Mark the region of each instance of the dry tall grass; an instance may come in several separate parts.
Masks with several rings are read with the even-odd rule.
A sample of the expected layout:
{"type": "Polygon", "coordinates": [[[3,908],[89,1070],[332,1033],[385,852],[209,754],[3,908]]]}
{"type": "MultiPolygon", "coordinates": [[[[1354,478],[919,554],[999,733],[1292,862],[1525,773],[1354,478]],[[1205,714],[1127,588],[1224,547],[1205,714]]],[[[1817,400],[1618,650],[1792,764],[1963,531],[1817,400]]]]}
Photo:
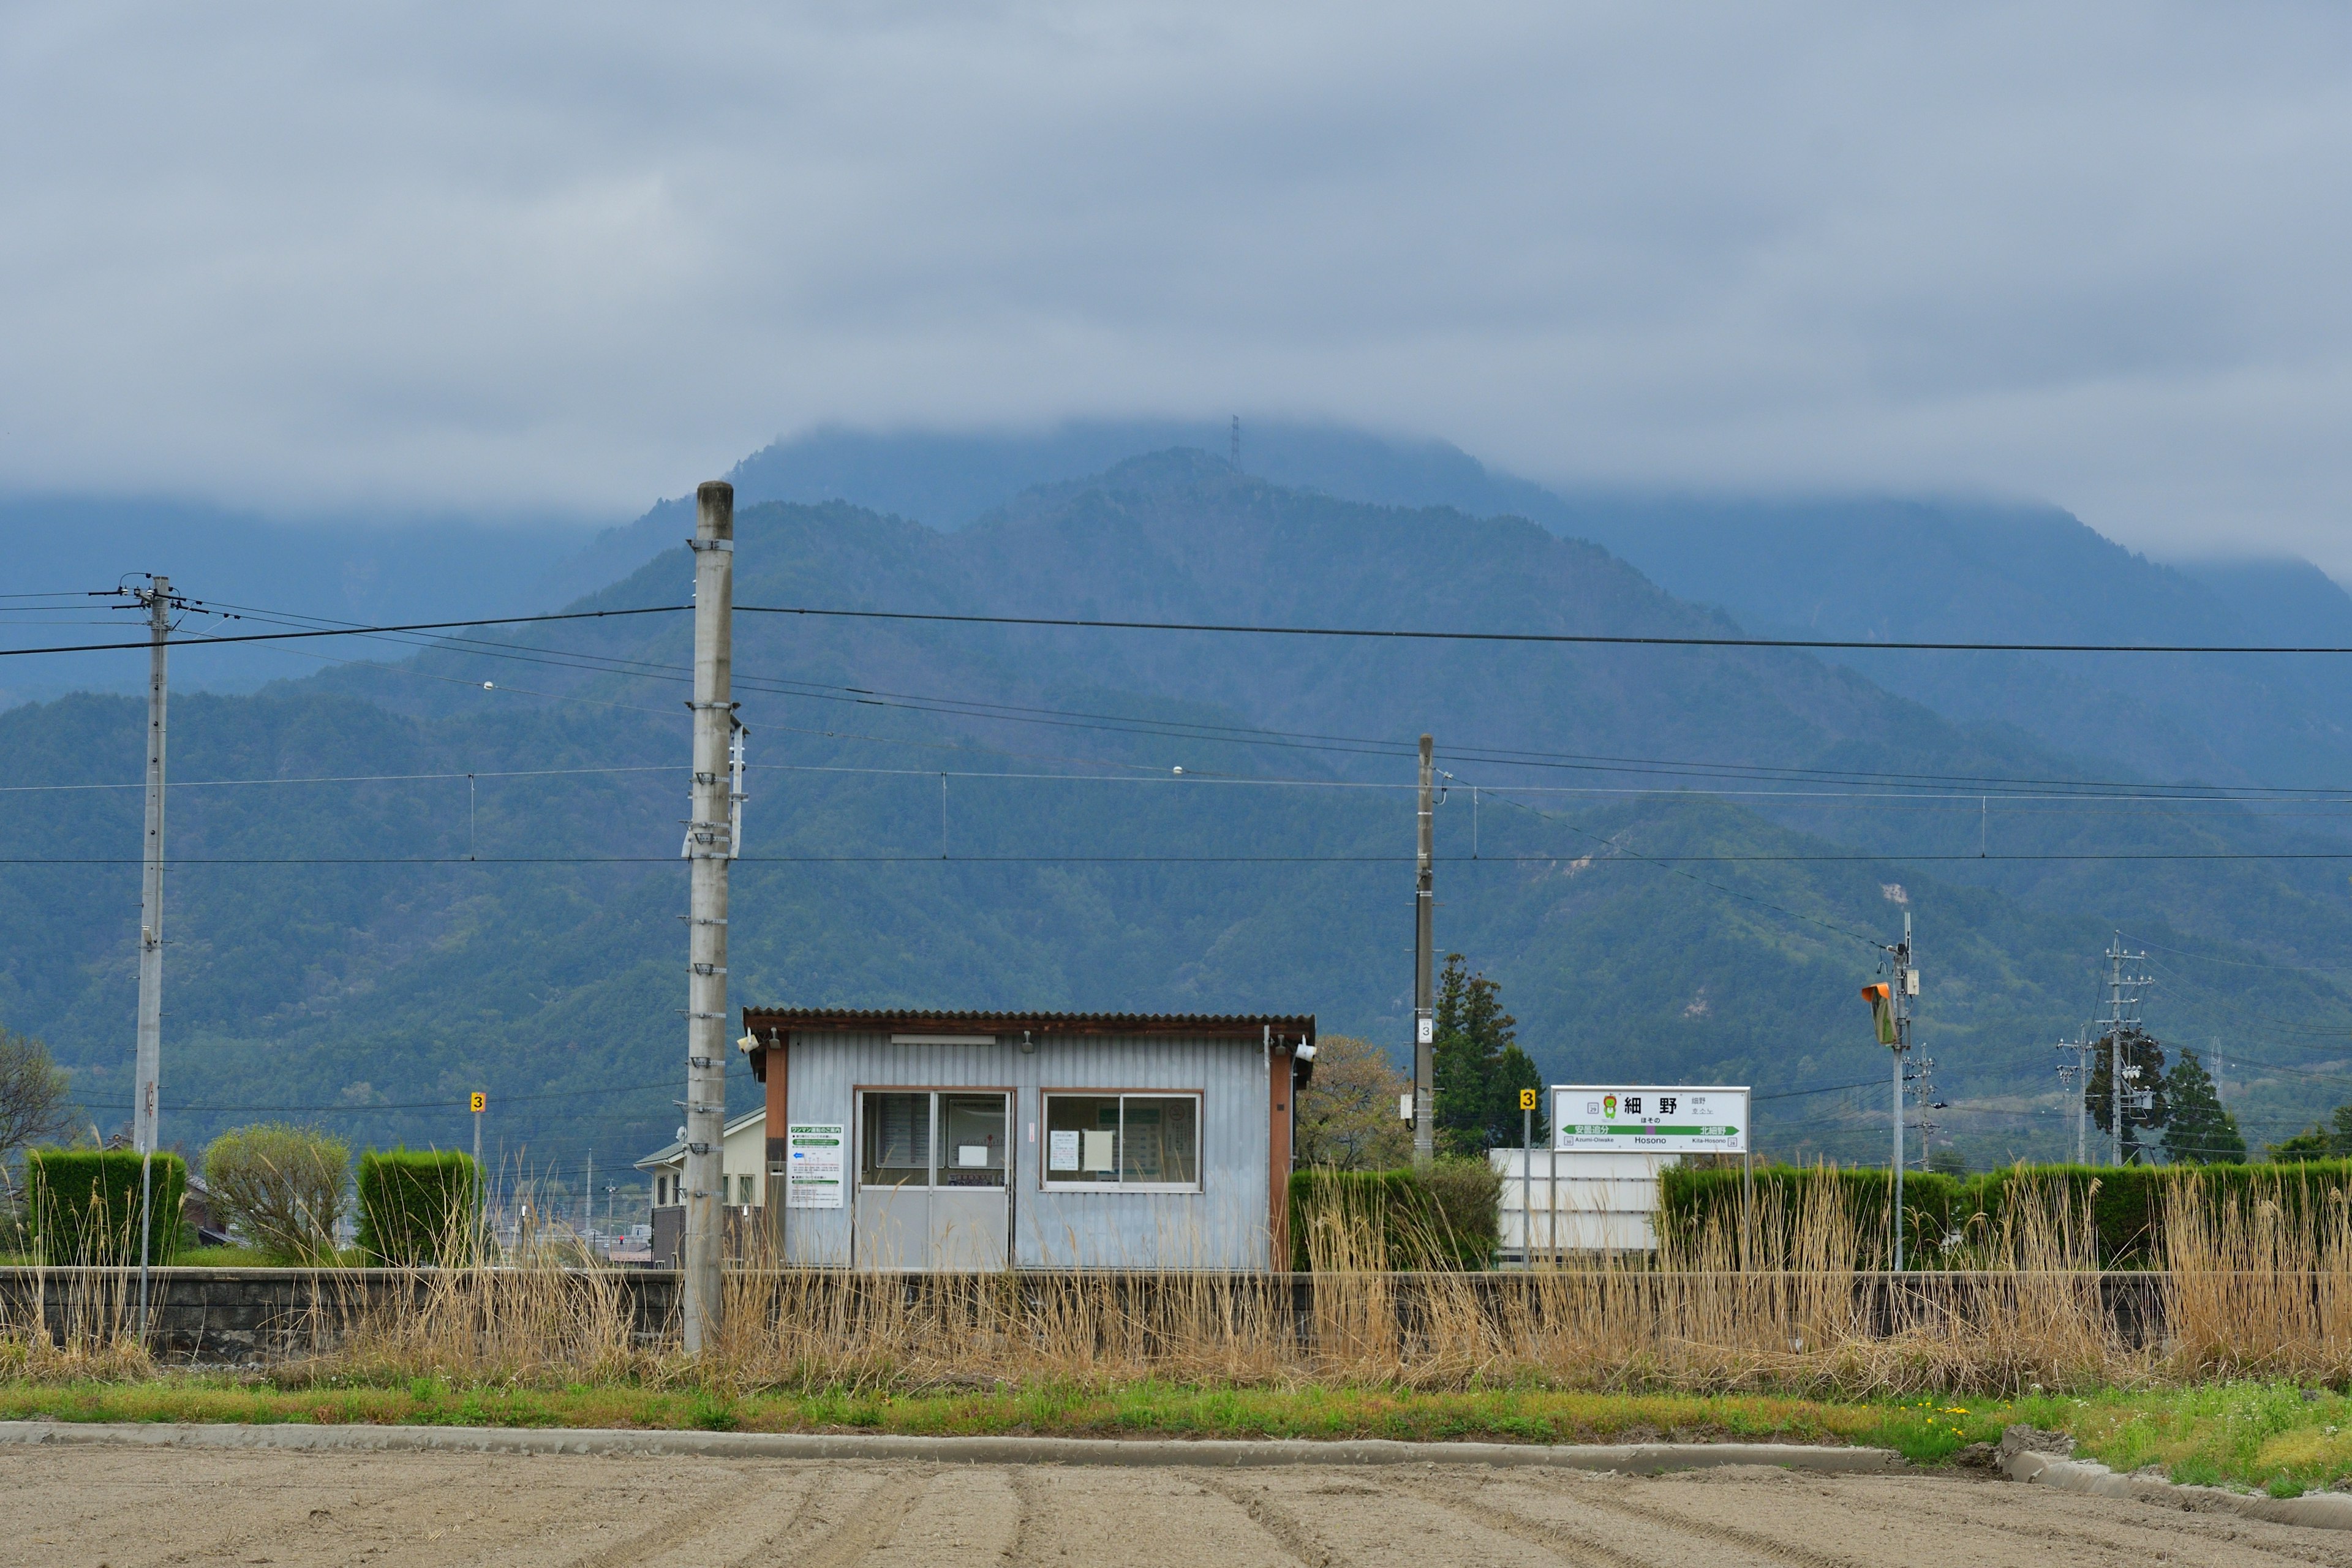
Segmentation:
{"type": "MultiPolygon", "coordinates": [[[[747,1265],[730,1272],[717,1343],[698,1362],[683,1356],[674,1323],[639,1323],[625,1277],[608,1269],[472,1266],[404,1272],[361,1300],[358,1276],[319,1275],[320,1307],[305,1352],[277,1373],[284,1379],[692,1383],[734,1390],[929,1390],[1045,1382],[1103,1384],[1145,1379],[1278,1387],[1337,1382],[1444,1389],[1504,1382],[1596,1389],[1783,1390],[1837,1395],[2053,1391],[2258,1374],[2342,1381],[2352,1376],[2352,1198],[2277,1181],[2245,1191],[2184,1183],[2165,1218],[2165,1270],[2133,1277],[2098,1271],[2089,1190],[2020,1180],[2003,1213],[1944,1249],[1955,1267],[1894,1277],[1855,1271],[1874,1219],[1852,1214],[1820,1183],[1799,1211],[1727,1214],[1654,1254],[1584,1255],[1511,1274],[1396,1273],[1382,1268],[1383,1215],[1336,1207],[1306,1222],[1311,1279],[1211,1271],[884,1274],[747,1265]]],[[[0,1375],[99,1374],[122,1338],[120,1299],[84,1312],[65,1342],[0,1328],[0,1375]]]]}
{"type": "Polygon", "coordinates": [[[2217,1194],[2175,1191],[2167,1203],[2165,1220],[2168,1271],[2166,1313],[2172,1371],[2182,1377],[2250,1375],[2296,1377],[2341,1384],[2352,1376],[2352,1195],[2340,1187],[2284,1178],[2257,1184],[2252,1191],[2217,1194]]]}

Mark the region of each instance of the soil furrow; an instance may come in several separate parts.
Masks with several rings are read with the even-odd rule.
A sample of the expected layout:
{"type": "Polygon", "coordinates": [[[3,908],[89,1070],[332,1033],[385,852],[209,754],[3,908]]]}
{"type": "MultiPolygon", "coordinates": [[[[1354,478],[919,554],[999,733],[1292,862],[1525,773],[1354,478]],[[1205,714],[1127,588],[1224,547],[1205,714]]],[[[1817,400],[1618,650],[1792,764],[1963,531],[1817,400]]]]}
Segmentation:
{"type": "Polygon", "coordinates": [[[1255,1525],[1307,1568],[1353,1568],[1350,1560],[1335,1552],[1303,1523],[1292,1511],[1273,1501],[1265,1489],[1223,1476],[1205,1475],[1200,1478],[1202,1487],[1242,1508],[1255,1525]]]}
{"type": "Polygon", "coordinates": [[[1595,1487],[1583,1491],[1562,1490],[1562,1495],[1573,1497],[1586,1504],[1674,1530],[1705,1537],[1725,1545],[1734,1545],[1795,1568],[1882,1568],[1881,1564],[1792,1542],[1760,1531],[1687,1516],[1675,1510],[1629,1499],[1614,1487],[1595,1487]]]}
{"type": "MultiPolygon", "coordinates": [[[[2058,1510],[2039,1506],[2051,1493],[2019,1495],[2012,1491],[2000,1508],[1978,1514],[1906,1500],[1906,1513],[1916,1519],[1946,1522],[1959,1527],[1990,1530],[2005,1536],[2039,1542],[2063,1542],[2138,1555],[2178,1555],[2179,1536],[2188,1535],[2210,1545],[2231,1547],[2273,1559],[2310,1564],[2315,1568],[2352,1568],[2352,1549],[2331,1549],[2321,1541],[2255,1539],[2246,1521],[2237,1516],[2208,1514],[2188,1510],[2166,1510],[2146,1521],[2119,1516],[2110,1520],[2115,1530],[2137,1540],[2105,1536],[2048,1518],[2027,1523],[2014,1516],[2022,1510],[2050,1516],[2058,1510]]],[[[2129,1504],[2123,1507],[2154,1508],[2158,1505],[2129,1504]]]]}
{"type": "Polygon", "coordinates": [[[1016,1502],[1018,1511],[1012,1541],[1005,1553],[1006,1561],[1015,1568],[1028,1568],[1036,1561],[1040,1532],[1038,1483],[1034,1466],[1011,1467],[1009,1482],[1016,1502]]]}
{"type": "MultiPolygon", "coordinates": [[[[412,1510],[420,1498],[462,1496],[467,1489],[467,1479],[404,1457],[390,1464],[301,1456],[297,1459],[298,1484],[283,1488],[250,1488],[246,1481],[278,1467],[268,1456],[239,1455],[228,1472],[192,1484],[184,1478],[152,1508],[133,1514],[136,1543],[125,1542],[107,1558],[118,1568],[137,1564],[250,1560],[323,1544],[321,1538],[345,1536],[384,1516],[412,1510]],[[151,1525],[158,1510],[167,1509],[186,1517],[215,1520],[217,1531],[202,1546],[155,1540],[151,1525]]],[[[74,1527],[80,1540],[104,1539],[105,1528],[96,1522],[74,1527]]]]}
{"type": "Polygon", "coordinates": [[[930,1484],[936,1471],[928,1465],[915,1473],[889,1478],[859,1498],[849,1514],[813,1542],[793,1560],[795,1568],[849,1568],[866,1554],[890,1544],[914,1504],[930,1484]]]}
{"type": "Polygon", "coordinates": [[[733,1557],[725,1561],[725,1568],[751,1568],[778,1562],[791,1545],[828,1525],[828,1509],[863,1500],[879,1488],[885,1478],[878,1472],[842,1470],[830,1472],[814,1467],[806,1475],[793,1510],[778,1526],[759,1533],[733,1557]]]}
{"type": "Polygon", "coordinates": [[[559,1561],[566,1568],[633,1568],[661,1549],[700,1538],[711,1527],[707,1516],[717,1503],[730,1515],[735,1511],[724,1502],[724,1491],[734,1475],[721,1468],[708,1477],[699,1477],[690,1500],[665,1510],[654,1523],[559,1561]]]}
{"type": "Polygon", "coordinates": [[[1475,1505],[1462,1501],[1458,1491],[1447,1492],[1429,1483],[1406,1481],[1398,1489],[1429,1504],[1458,1515],[1583,1568],[1659,1568],[1654,1563],[1570,1525],[1535,1517],[1498,1504],[1481,1489],[1475,1505]]]}

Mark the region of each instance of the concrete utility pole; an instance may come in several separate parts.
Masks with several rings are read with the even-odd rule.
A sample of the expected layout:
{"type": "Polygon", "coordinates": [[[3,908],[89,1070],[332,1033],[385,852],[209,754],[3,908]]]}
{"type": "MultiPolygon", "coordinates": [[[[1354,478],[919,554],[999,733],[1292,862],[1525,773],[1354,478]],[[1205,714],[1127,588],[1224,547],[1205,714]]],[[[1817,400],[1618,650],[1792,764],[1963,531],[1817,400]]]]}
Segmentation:
{"type": "Polygon", "coordinates": [[[1420,737],[1419,752],[1414,1032],[1414,1117],[1413,1160],[1419,1169],[1432,1164],[1434,1153],[1433,1120],[1433,737],[1425,733],[1420,737]]]}
{"type": "Polygon", "coordinates": [[[150,704],[147,750],[142,915],[135,1054],[134,1146],[142,1156],[140,1331],[143,1341],[148,1327],[152,1229],[152,1160],[157,1145],[159,1103],[167,691],[167,638],[172,595],[169,578],[152,575],[136,596],[149,614],[151,635],[150,704]]]}
{"type": "MultiPolygon", "coordinates": [[[[2126,976],[2121,973],[2125,960],[2144,961],[2147,954],[2122,950],[2118,931],[2105,955],[2110,960],[2110,1010],[2105,1024],[2109,1051],[2111,1121],[2111,1160],[2117,1167],[2124,1163],[2124,1116],[2126,1100],[2123,1087],[2127,1071],[2137,1077],[2137,1065],[2127,1067],[2124,1056],[2126,1034],[2138,1034],[2139,988],[2153,983],[2149,975],[2126,976]]],[[[2132,1109],[2142,1109],[2153,1092],[2133,1089],[2132,1109]]]]}
{"type": "Polygon", "coordinates": [[[2108,955],[2111,963],[2109,1047],[2110,1050],[2111,1125],[2112,1163],[2120,1166],[2124,1162],[2123,1150],[2122,1087],[2123,1078],[2123,1044],[2120,1016],[2121,984],[2119,943],[2111,945],[2108,955]]]}
{"type": "Polygon", "coordinates": [[[1905,1218],[1904,1209],[1905,1129],[1905,1058],[1911,1046],[1911,998],[1917,994],[1917,975],[1913,964],[1911,913],[1905,910],[1903,941],[1894,951],[1890,1003],[1895,1036],[1893,1047],[1893,1268],[1899,1273],[1904,1268],[1905,1218]]]}
{"type": "Polygon", "coordinates": [[[2074,1060],[2070,1063],[2062,1063],[2057,1069],[2062,1084],[2062,1090],[2069,1095],[2074,1130],[2074,1163],[2080,1166],[2087,1161],[2086,1141],[2087,1128],[2086,1108],[2092,1074],[2091,1063],[2096,1048],[2087,1037],[2087,1028],[2079,1028],[2076,1041],[2059,1041],[2055,1047],[2058,1051],[2073,1053],[2074,1060]]]}
{"type": "Polygon", "coordinates": [[[689,954],[683,1264],[685,1349],[691,1355],[702,1354],[718,1327],[721,1302],[722,1191],[730,858],[733,852],[731,652],[732,489],[723,481],[698,486],[697,531],[692,542],[696,574],[691,814],[683,851],[690,863],[689,954]]]}
{"type": "Polygon", "coordinates": [[[1919,1134],[1918,1158],[1924,1172],[1931,1168],[1931,1136],[1941,1130],[1940,1124],[1932,1121],[1927,1113],[1944,1108],[1944,1102],[1936,1100],[1932,1075],[1935,1066],[1934,1058],[1923,1056],[1917,1058],[1909,1076],[1913,1096],[1923,1116],[1915,1126],[1919,1134]]]}

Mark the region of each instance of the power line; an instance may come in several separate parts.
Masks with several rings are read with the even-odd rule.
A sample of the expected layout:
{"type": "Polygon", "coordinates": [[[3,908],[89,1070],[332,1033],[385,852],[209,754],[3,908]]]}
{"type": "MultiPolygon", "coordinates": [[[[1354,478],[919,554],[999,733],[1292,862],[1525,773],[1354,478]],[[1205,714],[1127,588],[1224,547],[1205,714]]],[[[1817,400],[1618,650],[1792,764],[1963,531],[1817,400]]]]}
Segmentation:
{"type": "MultiPolygon", "coordinates": [[[[1580,836],[1595,841],[1616,853],[1605,858],[1611,859],[1629,858],[1650,864],[1683,879],[1739,899],[1792,919],[1824,929],[1872,947],[1880,945],[1872,939],[1830,920],[1795,910],[1759,896],[1725,886],[1675,868],[1675,861],[1685,858],[1642,856],[1624,849],[1612,839],[1565,821],[1556,815],[1500,795],[1504,804],[1564,827],[1580,836]]],[[[1487,786],[1473,786],[1480,791],[1487,786]]],[[[1474,857],[1473,864],[1482,858],[1474,857]]]]}
{"type": "Polygon", "coordinates": [[[1753,1101],[1757,1103],[1792,1098],[1805,1097],[1852,1089],[1880,1087],[1882,1081],[1874,1077],[1869,1079],[1843,1084],[1751,1096],[1753,1101]]]}
{"type": "MultiPolygon", "coordinates": [[[[450,1100],[365,1104],[343,1103],[302,1105],[227,1104],[186,1104],[169,1107],[180,1113],[333,1114],[363,1115],[391,1111],[442,1111],[459,1116],[470,1114],[463,1096],[450,1100]]],[[[675,1079],[645,1083],[497,1096],[501,1104],[567,1100],[681,1087],[675,1079]]],[[[129,1102],[77,1100],[84,1110],[129,1110],[129,1102]]],[[[730,1082],[749,1081],[748,1073],[731,1077],[730,1082]]]]}
{"type": "MultiPolygon", "coordinates": [[[[684,771],[688,764],[638,764],[583,768],[460,771],[363,775],[319,775],[271,778],[174,780],[171,787],[175,790],[209,787],[409,782],[441,782],[469,778],[510,778],[684,771]]],[[[0,786],[0,794],[43,793],[89,790],[121,790],[141,788],[144,785],[121,782],[0,786]]]]}
{"type": "Polygon", "coordinates": [[[738,612],[844,618],[941,623],[1322,637],[1575,645],[1909,651],[2351,655],[2352,647],[2292,647],[2237,645],[2158,645],[1897,641],[1858,639],[1735,637],[1392,629],[1001,616],[738,605],[738,612]]]}
{"type": "Polygon", "coordinates": [[[2148,948],[2200,962],[2280,972],[2337,975],[2352,973],[2343,969],[2307,965],[2281,964],[2235,959],[2169,947],[2140,938],[2131,939],[2148,948]]]}
{"type": "MultiPolygon", "coordinates": [[[[738,605],[739,613],[928,623],[1364,639],[1581,646],[1724,647],[1822,650],[2319,656],[2352,654],[2352,647],[2194,644],[2100,644],[1695,637],[1316,626],[843,609],[808,605],[738,605]]],[[[215,643],[266,642],[310,637],[441,630],[687,611],[691,605],[663,606],[236,635],[204,639],[215,643]]],[[[129,642],[2,649],[5,656],[144,649],[149,644],[129,642]]]]}
{"type": "MultiPolygon", "coordinates": [[[[280,641],[305,638],[609,618],[689,611],[692,605],[664,605],[605,610],[583,611],[438,622],[166,638],[167,645],[200,643],[213,645],[280,641]]],[[[147,641],[0,649],[0,657],[149,648],[147,641]]],[[[203,610],[202,601],[191,601],[184,608],[203,610]]]]}
{"type": "MultiPolygon", "coordinates": [[[[2338,852],[2202,852],[2001,854],[1995,855],[1887,852],[1845,854],[1641,855],[1631,852],[1589,858],[1591,864],[1645,864],[1663,867],[1693,864],[1931,864],[1948,862],[2060,862],[2066,863],[2352,860],[2352,850],[2338,852]]],[[[1412,862],[1413,856],[1394,854],[1217,855],[930,854],[741,856],[740,864],[1347,864],[1393,865],[1412,862]]],[[[656,854],[644,856],[368,857],[169,857],[172,865],[616,865],[675,863],[678,856],[656,854]]],[[[0,865],[97,866],[141,864],[136,857],[0,857],[0,865]]],[[[1479,857],[1449,862],[1456,869],[1475,865],[1559,865],[1580,858],[1553,854],[1479,857]]],[[[1731,896],[1780,909],[1739,889],[1707,884],[1731,896]]],[[[1828,927],[1874,947],[1884,944],[1841,928],[1828,927]]],[[[1781,912],[1827,926],[1814,918],[1782,909],[1781,912]]]]}
{"type": "MultiPolygon", "coordinates": [[[[1822,810],[1962,810],[1980,798],[1976,791],[1937,795],[1869,790],[1836,791],[1666,789],[1592,785],[1479,785],[1484,793],[1571,796],[1583,799],[1759,800],[1801,802],[1822,810]]],[[[1405,782],[1234,774],[1187,768],[1179,775],[1161,766],[1053,758],[1083,765],[1123,766],[1139,771],[1118,774],[1030,773],[1007,770],[946,770],[952,779],[1003,782],[1287,788],[1404,793],[1415,787],[1405,782]]],[[[413,782],[681,772],[688,764],[667,763],[564,768],[446,770],[413,773],[178,780],[172,789],[413,782]]],[[[2352,796],[2284,802],[2222,796],[2187,797],[2073,793],[2007,798],[2081,804],[2063,808],[2068,816],[2088,807],[2156,803],[2279,805],[2352,805],[2352,796]]],[[[747,771],[935,778],[942,769],[773,763],[747,764],[747,771]]],[[[83,782],[0,786],[0,795],[130,790],[144,787],[136,783],[83,782]]],[[[772,725],[763,728],[793,733],[905,743],[937,743],[772,725]]],[[[991,747],[948,747],[1016,760],[1024,755],[991,747]]],[[[2235,963],[2242,962],[2161,948],[2208,962],[2235,963]]],[[[2247,964],[2252,967],[2295,970],[2310,966],[2247,964]]],[[[2176,816],[2150,811],[2128,815],[2176,816]]],[[[2311,973],[2345,973],[2312,968],[2311,973]]]]}
{"type": "MultiPolygon", "coordinates": [[[[2149,784],[2141,782],[1905,773],[1570,753],[1472,746],[1447,749],[1447,759],[1615,773],[1624,772],[1766,781],[1880,782],[1913,786],[1970,786],[1965,793],[2038,787],[2076,792],[2129,789],[2150,800],[2334,800],[2345,792],[2308,786],[2149,784]]],[[[1403,741],[1062,710],[764,677],[738,670],[738,683],[764,693],[1012,722],[1051,722],[1057,726],[1192,740],[1374,755],[1412,756],[1414,747],[1403,741]]],[[[461,637],[428,639],[388,637],[406,646],[682,683],[691,679],[688,666],[563,649],[531,650],[461,637]]],[[[228,605],[238,616],[369,637],[382,628],[250,606],[228,605]]],[[[887,743],[936,744],[902,737],[861,736],[829,731],[793,731],[887,743]]],[[[192,607],[219,615],[206,601],[192,607]]],[[[457,685],[471,682],[434,676],[457,685]]]]}
{"type": "MultiPolygon", "coordinates": [[[[2231,1011],[2216,1013],[2215,1005],[2176,989],[2168,993],[2173,1001],[2198,1016],[2210,1027],[2236,1026],[2252,1023],[2287,1032],[2342,1037],[2352,1034],[2352,1026],[2317,1026],[2292,1020],[2231,1011]]],[[[2157,971],[2157,976],[2172,984],[2211,994],[2211,985],[2189,976],[2175,973],[2163,965],[2150,963],[2149,967],[2157,971]]],[[[2224,999],[2218,1005],[2226,1008],[2230,1004],[2224,999]]],[[[2273,1043],[2296,1044],[2293,1040],[2273,1043]]]]}

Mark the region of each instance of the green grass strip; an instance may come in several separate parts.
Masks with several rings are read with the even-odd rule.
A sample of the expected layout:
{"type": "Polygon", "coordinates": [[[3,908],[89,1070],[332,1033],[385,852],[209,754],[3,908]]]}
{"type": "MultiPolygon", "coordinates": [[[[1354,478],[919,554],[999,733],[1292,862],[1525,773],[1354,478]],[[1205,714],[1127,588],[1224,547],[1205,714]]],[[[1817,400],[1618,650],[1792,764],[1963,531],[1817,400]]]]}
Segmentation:
{"type": "Polygon", "coordinates": [[[2084,1454],[2125,1472],[2154,1465],[2176,1481],[2240,1485],[2282,1496],[2352,1481],[2352,1401],[2338,1394],[2270,1383],[2001,1401],[1936,1397],[1844,1402],[1766,1394],[1608,1394],[1515,1387],[1432,1393],[1389,1386],[1238,1387],[1141,1383],[1105,1386],[1048,1384],[972,1392],[750,1394],[635,1385],[457,1385],[424,1377],[398,1386],[331,1384],[287,1389],[216,1374],[170,1374],[133,1383],[0,1384],[0,1418],[76,1421],[368,1424],[917,1434],[1342,1439],[1545,1443],[1741,1440],[1885,1447],[1919,1464],[1942,1464],[1965,1444],[1998,1441],[2004,1427],[2018,1421],[2074,1434],[2084,1454]]]}

